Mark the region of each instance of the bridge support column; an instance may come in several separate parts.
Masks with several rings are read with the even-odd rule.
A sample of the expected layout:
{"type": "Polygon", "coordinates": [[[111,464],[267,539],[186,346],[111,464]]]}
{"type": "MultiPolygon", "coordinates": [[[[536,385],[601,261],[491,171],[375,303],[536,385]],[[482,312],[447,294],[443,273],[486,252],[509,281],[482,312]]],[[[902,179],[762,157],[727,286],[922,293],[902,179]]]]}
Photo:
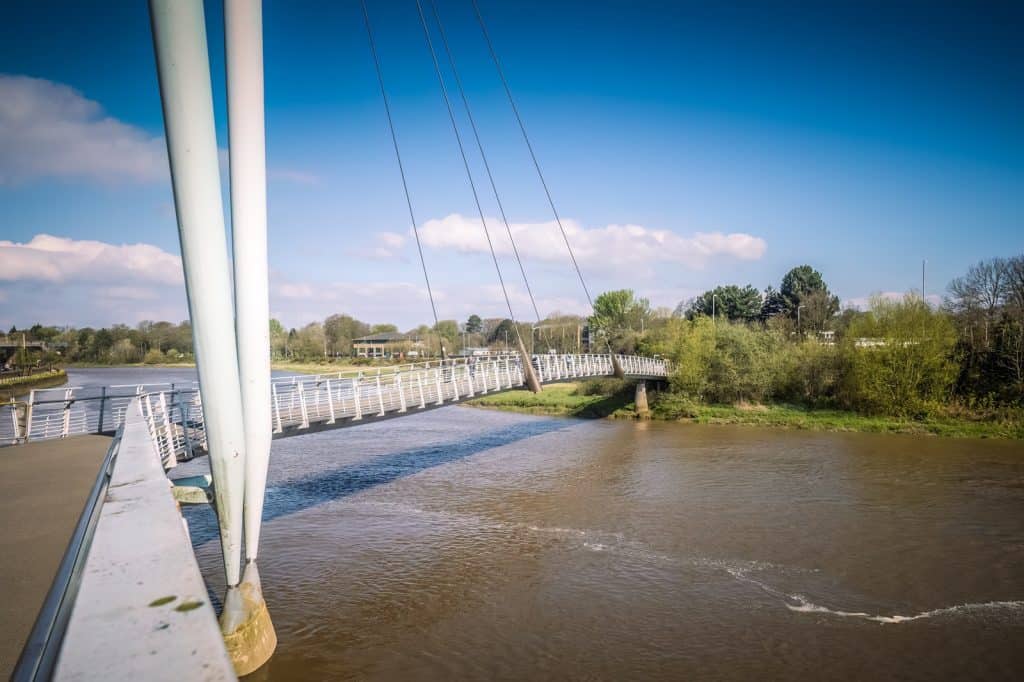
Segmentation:
{"type": "MultiPolygon", "coordinates": [[[[245,432],[246,457],[244,507],[245,568],[239,586],[228,590],[221,620],[222,633],[237,675],[253,673],[271,657],[278,641],[262,592],[257,561],[271,442],[271,409],[269,317],[269,281],[268,276],[262,16],[262,0],[225,0],[224,5],[233,262],[237,342],[245,432]]],[[[304,426],[309,426],[303,402],[304,426]]]]}
{"type": "Polygon", "coordinates": [[[231,149],[232,207],[236,285],[234,307],[227,250],[205,22],[202,0],[150,0],[149,4],[183,262],[204,411],[205,426],[227,584],[220,626],[237,674],[243,675],[258,669],[272,654],[277,642],[262,595],[255,560],[270,438],[270,398],[263,134],[261,13],[259,0],[229,0],[225,6],[231,149]],[[245,527],[247,561],[244,577],[241,570],[243,523],[245,527]],[[254,447],[254,461],[247,462],[246,445],[254,447]]]}
{"type": "Polygon", "coordinates": [[[647,394],[647,386],[645,381],[640,381],[636,383],[635,394],[635,406],[637,418],[650,418],[650,412],[647,394]]]}
{"type": "Polygon", "coordinates": [[[245,443],[229,269],[204,14],[202,0],[150,0],[149,4],[183,267],[201,391],[206,434],[227,586],[234,587],[240,583],[242,538],[242,514],[245,468],[245,443]]]}

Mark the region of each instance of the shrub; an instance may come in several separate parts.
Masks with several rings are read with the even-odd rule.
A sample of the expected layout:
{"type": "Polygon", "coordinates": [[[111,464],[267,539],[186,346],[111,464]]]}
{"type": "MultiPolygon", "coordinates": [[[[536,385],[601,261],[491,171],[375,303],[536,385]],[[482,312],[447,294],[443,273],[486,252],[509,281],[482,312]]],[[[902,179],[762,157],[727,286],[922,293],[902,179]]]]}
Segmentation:
{"type": "Polygon", "coordinates": [[[953,357],[957,337],[949,318],[925,305],[919,298],[908,297],[899,302],[876,298],[872,300],[870,312],[851,323],[842,348],[851,365],[843,389],[843,400],[850,406],[865,412],[901,416],[923,416],[933,411],[936,406],[949,398],[957,373],[957,365],[953,357]]]}
{"type": "Polygon", "coordinates": [[[847,357],[842,348],[832,345],[826,345],[813,340],[809,340],[798,343],[787,344],[783,349],[772,395],[778,400],[812,406],[822,406],[834,404],[847,371],[847,357]]]}
{"type": "Polygon", "coordinates": [[[164,363],[167,359],[167,358],[162,351],[156,348],[152,348],[144,355],[142,362],[145,364],[157,364],[164,363]]]}

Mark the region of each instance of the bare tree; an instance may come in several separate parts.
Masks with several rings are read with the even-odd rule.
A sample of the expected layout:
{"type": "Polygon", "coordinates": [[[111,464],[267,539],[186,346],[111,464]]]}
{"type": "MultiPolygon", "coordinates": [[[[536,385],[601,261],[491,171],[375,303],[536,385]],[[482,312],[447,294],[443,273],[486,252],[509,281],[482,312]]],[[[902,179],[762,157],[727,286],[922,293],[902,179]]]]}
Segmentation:
{"type": "Polygon", "coordinates": [[[954,279],[947,288],[951,295],[947,300],[947,304],[951,311],[963,317],[970,326],[983,326],[984,349],[990,348],[990,328],[997,318],[1010,293],[1012,262],[1002,258],[994,258],[972,265],[964,276],[954,279]]]}

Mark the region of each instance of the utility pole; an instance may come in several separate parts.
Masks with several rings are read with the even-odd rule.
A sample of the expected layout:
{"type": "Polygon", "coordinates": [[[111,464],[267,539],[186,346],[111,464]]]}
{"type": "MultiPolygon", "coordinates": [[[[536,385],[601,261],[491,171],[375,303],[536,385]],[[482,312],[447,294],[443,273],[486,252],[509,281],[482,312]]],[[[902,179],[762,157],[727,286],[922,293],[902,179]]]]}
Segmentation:
{"type": "Polygon", "coordinates": [[[922,300],[927,306],[926,299],[926,268],[927,260],[923,258],[922,263],[922,283],[921,292],[922,300]]]}

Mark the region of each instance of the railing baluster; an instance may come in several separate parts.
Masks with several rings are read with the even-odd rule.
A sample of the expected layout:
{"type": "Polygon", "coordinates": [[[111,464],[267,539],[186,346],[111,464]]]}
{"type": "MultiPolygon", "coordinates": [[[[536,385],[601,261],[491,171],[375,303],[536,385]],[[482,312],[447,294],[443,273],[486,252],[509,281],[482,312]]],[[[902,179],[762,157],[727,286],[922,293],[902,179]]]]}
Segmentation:
{"type": "Polygon", "coordinates": [[[335,424],[335,413],[333,399],[331,391],[331,384],[330,379],[326,379],[325,382],[329,417],[328,424],[335,424]]]}
{"type": "Polygon", "coordinates": [[[69,436],[70,421],[70,417],[72,389],[68,388],[65,392],[65,400],[63,410],[63,416],[61,438],[69,436]]]}
{"type": "Polygon", "coordinates": [[[272,392],[273,411],[276,424],[275,431],[277,433],[282,433],[283,429],[282,426],[280,406],[276,384],[271,384],[272,392]]]}
{"type": "Polygon", "coordinates": [[[394,379],[395,385],[398,392],[400,404],[400,412],[404,413],[407,410],[406,399],[404,392],[400,373],[396,373],[394,379]]]}
{"type": "Polygon", "coordinates": [[[362,409],[360,395],[360,379],[362,375],[360,371],[358,376],[352,379],[353,399],[354,397],[355,415],[353,420],[362,420],[362,409]]]}
{"type": "Polygon", "coordinates": [[[296,387],[297,389],[301,415],[301,423],[300,428],[304,429],[309,427],[308,415],[304,389],[304,384],[300,381],[296,387]]]}

